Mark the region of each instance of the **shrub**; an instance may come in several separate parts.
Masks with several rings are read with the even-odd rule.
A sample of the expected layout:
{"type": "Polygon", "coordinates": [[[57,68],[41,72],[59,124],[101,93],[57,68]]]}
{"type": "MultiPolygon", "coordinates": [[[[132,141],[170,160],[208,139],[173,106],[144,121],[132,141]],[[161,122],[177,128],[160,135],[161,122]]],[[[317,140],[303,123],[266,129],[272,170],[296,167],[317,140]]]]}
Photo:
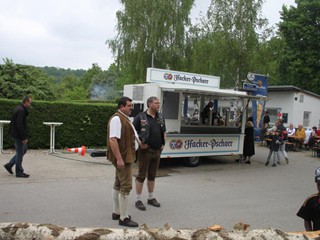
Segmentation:
{"type": "MultiPolygon", "coordinates": [[[[28,120],[27,118],[30,138],[28,144],[28,148],[35,149],[46,149],[50,147],[50,127],[42,123],[45,122],[61,122],[64,124],[55,128],[55,147],[57,148],[76,147],[84,145],[88,147],[93,147],[106,148],[106,134],[107,122],[116,110],[116,104],[111,103],[93,102],[89,103],[69,102],[57,102],[39,101],[33,100],[32,107],[29,111],[28,120]]],[[[0,99],[0,120],[10,120],[14,107],[20,103],[21,101],[4,99],[0,99]]],[[[4,124],[4,148],[13,148],[14,144],[8,133],[9,124],[4,124]]]]}

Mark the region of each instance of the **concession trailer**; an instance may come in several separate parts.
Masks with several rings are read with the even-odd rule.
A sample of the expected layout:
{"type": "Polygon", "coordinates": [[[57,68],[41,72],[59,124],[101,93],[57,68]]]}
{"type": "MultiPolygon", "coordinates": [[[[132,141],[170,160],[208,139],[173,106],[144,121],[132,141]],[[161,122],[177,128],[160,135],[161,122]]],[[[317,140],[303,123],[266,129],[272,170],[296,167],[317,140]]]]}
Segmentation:
{"type": "Polygon", "coordinates": [[[200,157],[207,156],[216,156],[235,155],[242,154],[244,141],[245,123],[242,119],[246,119],[248,105],[251,99],[259,99],[263,97],[253,96],[244,91],[240,91],[220,89],[220,77],[184,72],[174,71],[167,69],[148,68],[146,83],[125,85],[123,95],[132,99],[134,106],[131,117],[135,117],[138,113],[147,109],[146,100],[152,96],[159,98],[160,104],[160,111],[165,119],[167,136],[165,145],[160,158],[182,158],[187,166],[197,166],[200,161],[200,157]],[[213,106],[209,110],[208,116],[205,120],[201,113],[208,102],[212,102],[213,106]]]}

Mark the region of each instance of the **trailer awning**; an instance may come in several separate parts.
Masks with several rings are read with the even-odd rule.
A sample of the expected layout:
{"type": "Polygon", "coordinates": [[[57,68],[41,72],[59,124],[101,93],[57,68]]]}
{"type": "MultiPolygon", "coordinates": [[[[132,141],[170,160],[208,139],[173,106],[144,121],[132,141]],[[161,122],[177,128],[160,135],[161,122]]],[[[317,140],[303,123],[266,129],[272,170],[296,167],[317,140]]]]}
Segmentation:
{"type": "MultiPolygon", "coordinates": [[[[257,96],[250,95],[246,92],[233,90],[229,89],[221,89],[215,88],[209,89],[206,87],[198,87],[200,86],[195,87],[178,84],[158,84],[161,89],[165,91],[169,91],[182,92],[188,94],[196,94],[212,96],[236,98],[236,97],[243,98],[257,99],[266,100],[266,97],[257,95],[257,96]]],[[[148,83],[151,84],[155,84],[153,83],[148,83]]]]}

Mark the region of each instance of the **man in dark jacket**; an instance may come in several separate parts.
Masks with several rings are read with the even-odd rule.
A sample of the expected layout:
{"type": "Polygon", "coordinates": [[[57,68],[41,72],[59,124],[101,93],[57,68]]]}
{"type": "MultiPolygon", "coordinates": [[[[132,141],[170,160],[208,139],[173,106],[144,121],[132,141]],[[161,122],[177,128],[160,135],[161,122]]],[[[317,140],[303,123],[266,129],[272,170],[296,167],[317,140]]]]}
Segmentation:
{"type": "Polygon", "coordinates": [[[200,115],[202,120],[202,124],[207,124],[208,122],[210,110],[212,110],[214,105],[212,101],[209,101],[207,105],[204,108],[200,115]]]}
{"type": "Polygon", "coordinates": [[[147,148],[142,150],[141,146],[138,151],[138,161],[139,169],[138,174],[136,178],[136,188],[137,200],[135,205],[139,210],[144,211],[147,209],[141,200],[141,196],[143,188],[143,183],[147,177],[148,199],[147,203],[155,207],[160,207],[160,203],[155,199],[154,194],[155,180],[160,160],[160,156],[165,144],[166,137],[166,133],[165,120],[159,112],[160,106],[159,99],[156,97],[151,97],[147,99],[147,103],[148,109],[144,112],[141,113],[134,119],[133,124],[137,132],[142,143],[147,144],[147,148]]]}
{"type": "Polygon", "coordinates": [[[28,134],[27,123],[26,119],[28,114],[28,108],[30,108],[32,102],[32,98],[26,95],[23,99],[21,104],[14,109],[10,124],[9,132],[15,143],[16,153],[12,159],[8,163],[4,165],[5,169],[11,174],[13,174],[12,168],[15,164],[16,172],[16,177],[24,178],[28,178],[29,174],[24,173],[24,170],[22,166],[23,156],[27,152],[28,134]]]}

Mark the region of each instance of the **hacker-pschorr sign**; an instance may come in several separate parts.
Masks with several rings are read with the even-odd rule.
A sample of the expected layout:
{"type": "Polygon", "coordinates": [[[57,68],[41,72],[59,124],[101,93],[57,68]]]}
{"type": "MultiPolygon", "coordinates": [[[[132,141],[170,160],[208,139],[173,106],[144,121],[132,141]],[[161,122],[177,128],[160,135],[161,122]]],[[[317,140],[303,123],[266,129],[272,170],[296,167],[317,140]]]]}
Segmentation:
{"type": "Polygon", "coordinates": [[[235,153],[239,152],[240,148],[240,135],[230,136],[222,136],[217,135],[215,136],[211,136],[200,134],[189,135],[177,134],[170,134],[166,140],[169,144],[165,146],[165,148],[161,154],[164,155],[173,157],[190,155],[194,154],[199,155],[212,155],[221,154],[225,152],[231,152],[235,153]]]}
{"type": "Polygon", "coordinates": [[[148,82],[169,83],[175,83],[187,85],[198,86],[211,88],[219,88],[220,86],[220,77],[206,75],[202,75],[193,73],[181,72],[164,69],[148,68],[147,71],[147,77],[146,81],[148,82]]]}

